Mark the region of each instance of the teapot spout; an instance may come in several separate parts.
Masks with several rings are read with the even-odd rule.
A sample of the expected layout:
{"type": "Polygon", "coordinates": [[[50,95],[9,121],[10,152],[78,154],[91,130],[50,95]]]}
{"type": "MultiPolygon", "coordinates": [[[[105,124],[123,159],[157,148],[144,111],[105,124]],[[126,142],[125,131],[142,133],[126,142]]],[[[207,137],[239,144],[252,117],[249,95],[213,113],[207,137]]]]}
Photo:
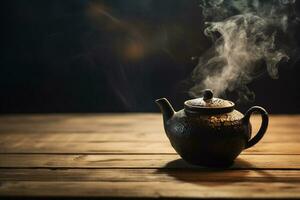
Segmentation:
{"type": "Polygon", "coordinates": [[[174,114],[175,112],[172,106],[169,101],[165,98],[161,98],[154,101],[157,103],[160,108],[161,112],[162,112],[164,121],[166,121],[170,119],[174,114]]]}

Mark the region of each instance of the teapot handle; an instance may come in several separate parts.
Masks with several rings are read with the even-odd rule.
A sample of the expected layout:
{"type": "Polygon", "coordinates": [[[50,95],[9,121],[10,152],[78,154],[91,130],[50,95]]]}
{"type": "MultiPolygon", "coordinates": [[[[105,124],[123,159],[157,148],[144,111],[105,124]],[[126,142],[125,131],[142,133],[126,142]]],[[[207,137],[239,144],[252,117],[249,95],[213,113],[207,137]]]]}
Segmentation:
{"type": "Polygon", "coordinates": [[[253,112],[257,112],[261,115],[262,119],[262,122],[259,130],[257,134],[251,139],[247,142],[245,149],[246,149],[251,147],[261,140],[265,133],[267,129],[269,120],[268,114],[264,108],[257,106],[253,106],[246,112],[244,117],[243,120],[245,121],[243,122],[248,124],[250,119],[250,117],[253,112]]]}

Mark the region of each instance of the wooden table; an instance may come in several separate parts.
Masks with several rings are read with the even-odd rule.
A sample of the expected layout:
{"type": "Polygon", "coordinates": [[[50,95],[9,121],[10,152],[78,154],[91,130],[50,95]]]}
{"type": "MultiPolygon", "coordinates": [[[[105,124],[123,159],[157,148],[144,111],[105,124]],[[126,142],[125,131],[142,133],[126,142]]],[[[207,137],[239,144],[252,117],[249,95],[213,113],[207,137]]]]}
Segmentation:
{"type": "MultiPolygon", "coordinates": [[[[116,197],[141,197],[155,198],[159,197],[196,198],[300,198],[300,115],[286,115],[270,116],[270,123],[268,131],[262,141],[252,148],[243,152],[232,167],[225,170],[207,169],[186,164],[172,149],[163,130],[161,115],[157,114],[101,114],[97,115],[85,114],[64,114],[62,115],[9,115],[0,117],[0,200],[4,197],[86,197],[116,197]]],[[[261,119],[257,116],[253,116],[252,120],[255,130],[259,125],[261,119]]]]}

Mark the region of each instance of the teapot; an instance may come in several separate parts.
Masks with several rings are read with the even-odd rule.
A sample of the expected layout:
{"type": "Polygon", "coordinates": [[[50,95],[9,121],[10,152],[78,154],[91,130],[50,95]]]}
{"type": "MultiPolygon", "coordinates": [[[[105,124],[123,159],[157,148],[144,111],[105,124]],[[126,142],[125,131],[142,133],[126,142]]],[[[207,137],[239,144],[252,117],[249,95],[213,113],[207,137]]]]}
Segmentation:
{"type": "Polygon", "coordinates": [[[163,116],[164,127],[166,134],[169,139],[172,146],[182,159],[189,163],[209,167],[227,167],[231,165],[236,157],[244,150],[250,148],[262,139],[267,129],[269,119],[268,114],[264,108],[257,106],[251,107],[244,115],[240,112],[234,109],[235,105],[233,102],[213,97],[213,91],[208,89],[204,91],[202,98],[191,99],[184,102],[184,108],[176,113],[167,98],[160,98],[155,101],[159,106],[163,116]],[[262,123],[256,135],[251,139],[252,128],[250,122],[250,117],[253,112],[258,112],[262,118],[262,123]]]}

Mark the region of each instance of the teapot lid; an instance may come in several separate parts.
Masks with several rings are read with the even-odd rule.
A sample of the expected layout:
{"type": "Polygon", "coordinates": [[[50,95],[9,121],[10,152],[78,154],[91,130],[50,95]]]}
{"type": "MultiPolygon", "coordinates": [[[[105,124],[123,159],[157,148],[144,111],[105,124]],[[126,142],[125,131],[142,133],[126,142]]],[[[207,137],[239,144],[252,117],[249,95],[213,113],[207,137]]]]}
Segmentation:
{"type": "Polygon", "coordinates": [[[213,114],[217,114],[229,112],[233,110],[235,105],[233,102],[226,100],[218,98],[213,97],[213,93],[213,91],[209,89],[204,90],[203,98],[199,98],[188,100],[184,102],[184,106],[185,110],[190,112],[197,113],[213,114]]]}

